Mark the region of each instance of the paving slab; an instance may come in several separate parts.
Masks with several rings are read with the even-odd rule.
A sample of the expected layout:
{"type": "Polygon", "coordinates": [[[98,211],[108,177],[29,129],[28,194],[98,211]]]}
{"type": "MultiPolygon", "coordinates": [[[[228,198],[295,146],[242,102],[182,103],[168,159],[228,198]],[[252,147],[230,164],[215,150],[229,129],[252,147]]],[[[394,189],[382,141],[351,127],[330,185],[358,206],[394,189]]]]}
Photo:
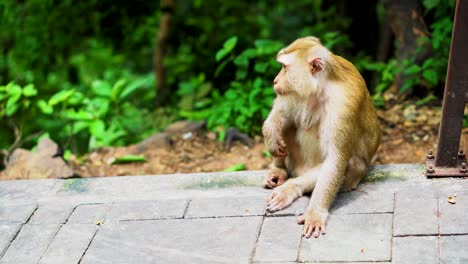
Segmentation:
{"type": "Polygon", "coordinates": [[[12,224],[8,224],[0,225],[0,259],[12,241],[19,231],[21,227],[21,223],[10,223],[12,224]]]}
{"type": "Polygon", "coordinates": [[[59,181],[55,179],[44,179],[42,180],[22,180],[4,181],[0,181],[0,200],[11,200],[15,199],[28,200],[35,200],[40,197],[47,196],[51,190],[54,185],[59,181]]]}
{"type": "Polygon", "coordinates": [[[294,262],[297,260],[299,245],[301,240],[302,226],[297,224],[296,216],[291,217],[269,217],[264,220],[257,245],[255,255],[254,262],[277,261],[290,261],[294,262]]]}
{"type": "Polygon", "coordinates": [[[169,200],[147,201],[141,201],[121,202],[113,203],[108,213],[105,218],[110,221],[118,221],[125,220],[123,221],[134,220],[146,220],[170,218],[181,218],[183,217],[188,204],[188,200],[179,199],[181,200],[169,200]]]}
{"type": "Polygon", "coordinates": [[[433,191],[429,191],[424,189],[412,189],[414,190],[398,191],[395,195],[395,206],[393,230],[393,236],[419,235],[434,235],[438,234],[438,208],[437,193],[433,191]]]}
{"type": "MultiPolygon", "coordinates": [[[[233,188],[259,187],[266,171],[251,171],[242,173],[236,172],[221,172],[201,173],[179,174],[170,174],[154,176],[127,176],[111,177],[71,179],[63,180],[57,183],[52,190],[51,193],[57,196],[65,197],[72,196],[80,196],[113,197],[117,198],[130,196],[137,197],[147,196],[148,194],[158,198],[167,195],[168,192],[172,193],[180,191],[180,194],[185,194],[189,190],[209,191],[222,190],[233,188]]],[[[266,190],[255,188],[255,193],[266,192],[266,190]]]]}
{"type": "Polygon", "coordinates": [[[22,264],[37,263],[56,233],[60,226],[61,225],[24,225],[21,230],[0,261],[1,264],[16,264],[20,263],[22,264]]]}
{"type": "Polygon", "coordinates": [[[394,193],[390,191],[385,192],[379,191],[363,191],[357,190],[352,192],[340,193],[332,206],[331,213],[334,214],[342,214],[365,213],[392,213],[394,209],[394,193]]]}
{"type": "Polygon", "coordinates": [[[78,263],[91,241],[97,229],[97,225],[87,224],[67,224],[62,226],[50,244],[39,262],[41,264],[48,264],[71,263],[78,263]]]}
{"type": "Polygon", "coordinates": [[[391,262],[382,262],[378,261],[380,262],[308,262],[308,264],[322,264],[326,263],[327,264],[391,264],[391,262]]]}
{"type": "Polygon", "coordinates": [[[468,191],[459,191],[457,192],[442,192],[439,194],[440,224],[440,234],[468,234],[468,191]],[[454,204],[448,202],[448,196],[452,196],[456,203],[454,204]]]}
{"type": "Polygon", "coordinates": [[[347,215],[331,215],[327,225],[327,234],[317,238],[302,239],[299,260],[303,262],[333,262],[386,261],[391,260],[391,244],[392,214],[349,214],[347,215]]]}
{"type": "Polygon", "coordinates": [[[250,259],[259,230],[262,217],[248,217],[242,218],[235,217],[231,218],[215,218],[181,219],[136,221],[106,223],[100,228],[81,262],[83,264],[108,263],[109,259],[113,259],[112,263],[240,263],[248,263],[250,259]]]}
{"type": "Polygon", "coordinates": [[[22,223],[26,223],[35,210],[37,205],[35,204],[28,204],[24,205],[18,205],[12,206],[14,205],[2,206],[0,204],[0,223],[13,223],[17,222],[22,223]]]}
{"type": "Polygon", "coordinates": [[[78,205],[74,210],[67,222],[67,223],[86,224],[95,224],[93,223],[104,221],[107,214],[111,207],[111,204],[86,204],[82,205],[78,205]]]}
{"type": "Polygon", "coordinates": [[[413,236],[414,237],[394,237],[393,243],[392,261],[395,263],[426,264],[431,263],[438,263],[438,236],[421,236],[417,237],[413,236]]]}
{"type": "Polygon", "coordinates": [[[52,203],[43,203],[38,205],[38,207],[30,219],[28,223],[31,224],[61,224],[65,223],[71,214],[73,210],[74,206],[70,204],[66,204],[61,202],[54,202],[52,203]]]}
{"type": "Polygon", "coordinates": [[[267,213],[267,216],[293,216],[291,215],[297,216],[302,215],[309,204],[310,200],[310,196],[303,196],[294,201],[290,206],[282,210],[273,212],[274,213],[267,213]]]}
{"type": "Polygon", "coordinates": [[[468,264],[468,235],[461,236],[442,236],[439,238],[440,256],[440,264],[450,264],[454,263],[459,264],[468,264]]]}
{"type": "Polygon", "coordinates": [[[267,203],[266,201],[266,197],[260,196],[256,196],[254,197],[231,197],[209,198],[192,199],[190,203],[185,217],[188,218],[211,217],[244,216],[264,215],[265,213],[267,203]]]}

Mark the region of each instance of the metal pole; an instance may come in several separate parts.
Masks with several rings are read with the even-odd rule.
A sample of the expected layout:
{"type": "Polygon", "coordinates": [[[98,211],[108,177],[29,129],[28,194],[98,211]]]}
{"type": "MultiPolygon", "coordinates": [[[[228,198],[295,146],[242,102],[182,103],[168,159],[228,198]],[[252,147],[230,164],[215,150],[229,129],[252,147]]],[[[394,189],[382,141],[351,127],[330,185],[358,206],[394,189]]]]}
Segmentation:
{"type": "Polygon", "coordinates": [[[457,0],[449,59],[446,80],[443,102],[442,121],[439,128],[438,145],[438,149],[435,162],[436,167],[458,167],[458,154],[461,132],[463,121],[464,108],[467,100],[468,84],[468,0],[457,0]]]}

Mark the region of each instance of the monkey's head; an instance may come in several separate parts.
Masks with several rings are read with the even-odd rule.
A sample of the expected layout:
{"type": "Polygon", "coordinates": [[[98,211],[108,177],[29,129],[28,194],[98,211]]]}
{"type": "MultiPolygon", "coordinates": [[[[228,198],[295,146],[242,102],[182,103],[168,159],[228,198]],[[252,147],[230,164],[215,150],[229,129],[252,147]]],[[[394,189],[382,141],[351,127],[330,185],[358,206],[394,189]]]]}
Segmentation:
{"type": "Polygon", "coordinates": [[[312,37],[307,37],[298,39],[285,48],[279,51],[277,55],[277,61],[283,66],[274,80],[274,90],[279,96],[292,95],[300,96],[300,97],[312,95],[317,93],[321,79],[326,78],[326,64],[327,60],[330,55],[330,51],[323,46],[318,38],[312,37]]]}

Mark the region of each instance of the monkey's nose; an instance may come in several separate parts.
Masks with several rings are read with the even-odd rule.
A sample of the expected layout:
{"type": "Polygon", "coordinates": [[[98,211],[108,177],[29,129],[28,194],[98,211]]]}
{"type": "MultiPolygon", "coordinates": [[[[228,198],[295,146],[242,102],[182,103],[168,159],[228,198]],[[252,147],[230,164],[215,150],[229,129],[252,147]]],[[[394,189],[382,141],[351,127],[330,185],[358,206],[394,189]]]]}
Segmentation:
{"type": "Polygon", "coordinates": [[[278,82],[277,79],[274,79],[273,85],[274,84],[275,86],[278,82]]]}

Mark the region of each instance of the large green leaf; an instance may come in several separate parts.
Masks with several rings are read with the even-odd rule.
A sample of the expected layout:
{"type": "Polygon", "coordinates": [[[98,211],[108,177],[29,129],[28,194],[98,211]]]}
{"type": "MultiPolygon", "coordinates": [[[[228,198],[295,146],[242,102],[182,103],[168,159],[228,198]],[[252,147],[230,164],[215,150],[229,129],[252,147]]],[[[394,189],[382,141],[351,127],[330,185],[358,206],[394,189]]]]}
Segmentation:
{"type": "Polygon", "coordinates": [[[38,93],[33,84],[30,84],[24,87],[22,92],[24,96],[29,97],[31,97],[37,95],[37,93],[38,93]]]}
{"type": "Polygon", "coordinates": [[[99,80],[97,80],[92,82],[91,88],[95,95],[97,95],[105,97],[111,97],[112,92],[112,88],[110,84],[108,82],[99,80]]]}

